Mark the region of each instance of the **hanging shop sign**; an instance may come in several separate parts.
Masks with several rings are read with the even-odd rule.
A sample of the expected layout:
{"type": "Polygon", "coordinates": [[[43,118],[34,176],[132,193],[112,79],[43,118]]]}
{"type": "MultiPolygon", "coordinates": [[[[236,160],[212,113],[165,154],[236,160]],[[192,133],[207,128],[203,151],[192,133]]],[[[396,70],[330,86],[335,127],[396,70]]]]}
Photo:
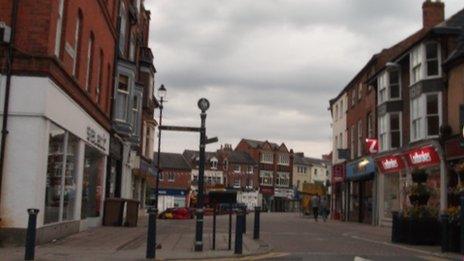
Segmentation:
{"type": "Polygon", "coordinates": [[[366,152],[367,150],[369,154],[375,154],[379,152],[379,148],[378,139],[367,138],[366,141],[366,152]]]}
{"type": "Polygon", "coordinates": [[[368,179],[373,177],[375,173],[375,167],[374,160],[370,157],[366,157],[359,160],[347,164],[346,171],[346,179],[349,180],[357,180],[368,179]]]}
{"type": "Polygon", "coordinates": [[[332,183],[336,183],[343,182],[345,179],[345,165],[346,164],[342,163],[333,166],[332,177],[332,183]]]}
{"type": "Polygon", "coordinates": [[[402,170],[405,166],[401,157],[402,156],[394,155],[390,155],[392,156],[388,156],[377,159],[377,164],[382,173],[396,173],[402,170]]]}
{"type": "Polygon", "coordinates": [[[439,164],[440,160],[439,156],[437,152],[433,146],[425,146],[427,147],[423,147],[415,149],[410,150],[406,152],[405,157],[408,163],[409,167],[414,168],[419,168],[439,164]]]}

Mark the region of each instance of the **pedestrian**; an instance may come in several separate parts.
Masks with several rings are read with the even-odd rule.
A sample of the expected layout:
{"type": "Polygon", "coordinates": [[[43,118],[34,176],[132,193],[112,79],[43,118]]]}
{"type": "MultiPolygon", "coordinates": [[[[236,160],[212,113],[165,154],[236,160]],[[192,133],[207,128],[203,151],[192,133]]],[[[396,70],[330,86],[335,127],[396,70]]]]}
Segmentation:
{"type": "Polygon", "coordinates": [[[318,196],[316,195],[314,195],[311,199],[311,204],[315,221],[317,222],[318,220],[318,215],[320,200],[318,196]]]}
{"type": "Polygon", "coordinates": [[[323,219],[323,220],[325,223],[327,218],[328,212],[328,202],[326,196],[323,196],[320,201],[320,209],[321,215],[323,219]]]}

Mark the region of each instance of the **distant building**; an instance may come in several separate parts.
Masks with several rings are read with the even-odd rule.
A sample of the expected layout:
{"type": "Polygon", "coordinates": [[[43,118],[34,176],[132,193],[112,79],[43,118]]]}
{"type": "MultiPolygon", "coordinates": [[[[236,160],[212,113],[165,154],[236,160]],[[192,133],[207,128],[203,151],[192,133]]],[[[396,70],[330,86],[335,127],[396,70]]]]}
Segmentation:
{"type": "Polygon", "coordinates": [[[258,190],[259,188],[258,165],[254,159],[247,153],[242,151],[233,151],[231,144],[225,144],[221,149],[217,151],[217,154],[222,167],[224,173],[225,185],[228,188],[232,188],[241,190],[245,191],[258,190]]]}
{"type": "MultiPolygon", "coordinates": [[[[161,174],[159,178],[160,183],[159,187],[158,210],[161,212],[168,208],[177,207],[184,207],[189,206],[191,182],[191,167],[185,159],[182,154],[174,153],[161,153],[160,158],[160,164],[161,174]]],[[[159,153],[154,153],[154,166],[158,166],[157,157],[159,153]]]]}
{"type": "MultiPolygon", "coordinates": [[[[205,190],[218,187],[220,188],[224,188],[224,174],[223,170],[220,165],[219,158],[216,152],[205,152],[205,163],[204,182],[205,190]]],[[[191,189],[194,193],[198,191],[198,182],[199,152],[197,151],[190,150],[186,150],[182,153],[184,157],[191,167],[191,189]]]]}

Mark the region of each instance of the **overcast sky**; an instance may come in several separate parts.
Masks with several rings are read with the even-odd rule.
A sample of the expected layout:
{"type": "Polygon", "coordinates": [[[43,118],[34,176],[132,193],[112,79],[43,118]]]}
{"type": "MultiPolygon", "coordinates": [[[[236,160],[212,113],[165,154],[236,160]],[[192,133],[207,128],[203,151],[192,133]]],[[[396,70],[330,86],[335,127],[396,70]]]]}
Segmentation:
{"type": "MultiPolygon", "coordinates": [[[[219,137],[219,144],[208,145],[207,150],[214,150],[224,143],[237,144],[241,138],[267,140],[279,143],[284,142],[289,147],[313,157],[318,157],[331,151],[331,118],[328,110],[328,100],[336,96],[373,54],[392,45],[422,27],[421,0],[194,0],[145,0],[146,7],[151,11],[150,46],[155,54],[156,86],[164,83],[168,90],[168,101],[165,105],[163,124],[170,125],[199,126],[200,122],[197,100],[203,96],[211,101],[207,119],[207,135],[219,137]]],[[[163,132],[162,141],[162,151],[181,152],[186,148],[198,150],[198,134],[163,132]]],[[[462,0],[446,0],[446,18],[464,8],[462,0]]]]}

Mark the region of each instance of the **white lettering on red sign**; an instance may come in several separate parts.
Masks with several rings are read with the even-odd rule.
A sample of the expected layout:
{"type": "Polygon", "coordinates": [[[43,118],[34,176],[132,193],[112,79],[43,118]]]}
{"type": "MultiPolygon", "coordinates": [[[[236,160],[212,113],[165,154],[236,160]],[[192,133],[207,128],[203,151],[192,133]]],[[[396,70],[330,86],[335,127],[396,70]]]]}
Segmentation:
{"type": "Polygon", "coordinates": [[[385,170],[394,169],[399,167],[399,164],[397,160],[395,159],[386,159],[382,161],[382,164],[385,170]]]}
{"type": "Polygon", "coordinates": [[[410,155],[411,162],[414,164],[418,164],[431,162],[432,160],[430,153],[430,152],[421,151],[419,152],[415,152],[414,154],[410,155]]]}

